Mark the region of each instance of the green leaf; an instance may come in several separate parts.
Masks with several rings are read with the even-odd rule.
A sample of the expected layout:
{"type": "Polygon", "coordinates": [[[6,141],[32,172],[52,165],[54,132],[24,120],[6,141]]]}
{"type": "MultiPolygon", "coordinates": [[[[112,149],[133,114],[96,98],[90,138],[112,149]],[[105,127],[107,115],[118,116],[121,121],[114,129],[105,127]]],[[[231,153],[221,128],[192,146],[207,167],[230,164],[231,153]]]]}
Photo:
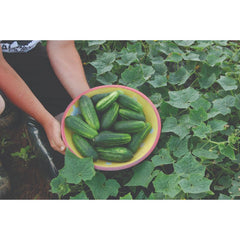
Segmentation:
{"type": "Polygon", "coordinates": [[[172,117],[167,117],[163,124],[162,132],[164,133],[165,132],[172,132],[176,134],[180,137],[180,139],[184,138],[187,134],[188,136],[189,131],[184,124],[178,123],[176,118],[172,117]]]}
{"type": "Polygon", "coordinates": [[[153,63],[152,61],[152,65],[155,70],[155,74],[158,74],[155,76],[166,76],[168,69],[165,63],[153,63]]]}
{"type": "Polygon", "coordinates": [[[153,103],[157,109],[161,104],[162,100],[162,97],[160,93],[156,92],[157,93],[152,94],[149,98],[153,103]]]}
{"type": "Polygon", "coordinates": [[[137,52],[128,52],[126,48],[125,49],[124,47],[120,53],[121,59],[115,61],[120,65],[123,65],[128,66],[132,63],[136,61],[137,61],[137,52]]]}
{"type": "Polygon", "coordinates": [[[221,177],[220,177],[218,181],[217,180],[217,184],[214,186],[214,190],[219,191],[221,191],[230,187],[231,187],[232,183],[232,178],[228,175],[225,176],[225,175],[221,177]]]}
{"type": "Polygon", "coordinates": [[[173,52],[169,54],[165,60],[167,62],[174,62],[178,63],[178,62],[182,61],[182,58],[181,54],[174,52],[173,52]]]}
{"type": "Polygon", "coordinates": [[[88,46],[101,45],[105,43],[107,41],[103,40],[91,40],[89,41],[88,42],[88,46]]]}
{"type": "Polygon", "coordinates": [[[155,71],[153,67],[148,65],[143,64],[141,65],[143,72],[145,81],[146,80],[148,80],[153,75],[155,71]]]}
{"type": "Polygon", "coordinates": [[[208,118],[214,117],[219,114],[226,115],[231,113],[231,111],[230,107],[233,107],[235,103],[235,98],[232,96],[228,95],[221,99],[217,99],[213,101],[213,106],[211,110],[208,115],[209,115],[208,118]]]}
{"type": "Polygon", "coordinates": [[[205,174],[206,167],[199,163],[194,156],[190,153],[188,153],[184,157],[177,159],[179,160],[175,163],[173,165],[175,173],[179,175],[179,176],[186,177],[190,175],[191,174],[198,174],[202,176],[206,175],[205,174]]]}
{"type": "Polygon", "coordinates": [[[231,189],[230,187],[229,189],[229,193],[230,193],[232,197],[239,197],[240,195],[240,182],[238,181],[233,180],[232,183],[231,189]]]}
{"type": "Polygon", "coordinates": [[[217,159],[218,157],[218,153],[217,155],[216,151],[212,151],[201,148],[196,148],[198,149],[194,149],[192,153],[194,155],[199,158],[204,160],[205,159],[217,159]]]}
{"type": "Polygon", "coordinates": [[[192,43],[193,45],[195,41],[193,40],[175,40],[174,42],[179,46],[188,47],[192,45],[192,43]]]}
{"type": "Polygon", "coordinates": [[[216,80],[216,75],[214,72],[213,74],[207,77],[204,76],[204,77],[199,78],[199,83],[201,88],[206,89],[212,86],[213,84],[216,80]]]}
{"type": "Polygon", "coordinates": [[[209,121],[208,121],[207,125],[211,127],[211,132],[214,133],[212,132],[217,132],[225,130],[225,125],[227,125],[227,122],[222,120],[214,119],[209,121]]]}
{"type": "Polygon", "coordinates": [[[219,80],[217,80],[217,81],[225,91],[234,90],[238,88],[237,83],[237,81],[232,78],[224,76],[221,76],[219,80]]]}
{"type": "Polygon", "coordinates": [[[84,181],[92,179],[92,178],[95,174],[94,166],[92,158],[80,158],[78,157],[69,150],[67,148],[65,155],[65,163],[64,167],[60,171],[62,176],[66,179],[68,183],[78,184],[79,183],[83,180],[84,181]]]}
{"type": "Polygon", "coordinates": [[[190,110],[189,118],[191,122],[192,123],[198,125],[202,122],[206,121],[208,119],[208,115],[206,111],[201,107],[200,108],[196,110],[194,109],[190,110]]]}
{"type": "Polygon", "coordinates": [[[240,94],[238,94],[237,96],[236,94],[234,106],[239,110],[240,110],[240,94]]]}
{"type": "Polygon", "coordinates": [[[121,74],[121,78],[120,83],[121,83],[130,87],[135,88],[136,88],[140,86],[145,83],[144,74],[142,69],[139,65],[137,66],[130,66],[121,74]]]}
{"type": "Polygon", "coordinates": [[[206,192],[210,192],[210,186],[212,182],[212,181],[204,177],[200,174],[192,174],[185,178],[179,181],[179,184],[184,192],[187,193],[194,193],[194,194],[206,192]]]}
{"type": "Polygon", "coordinates": [[[188,55],[184,55],[183,58],[184,60],[189,61],[202,61],[200,59],[200,55],[192,52],[191,51],[188,55]]]}
{"type": "Polygon", "coordinates": [[[83,191],[80,192],[80,193],[72,197],[69,198],[72,200],[88,200],[88,197],[87,197],[85,192],[83,191]]]}
{"type": "Polygon", "coordinates": [[[156,167],[162,165],[168,164],[172,164],[174,161],[174,160],[171,156],[169,150],[170,149],[162,148],[157,155],[154,155],[151,160],[155,168],[156,167]]]}
{"type": "Polygon", "coordinates": [[[211,105],[212,104],[201,96],[200,98],[199,98],[195,101],[191,103],[191,106],[196,110],[201,109],[199,108],[203,108],[206,112],[209,108],[210,110],[211,105]]]}
{"type": "Polygon", "coordinates": [[[171,54],[172,53],[176,53],[183,54],[183,52],[174,42],[170,41],[161,41],[159,47],[159,52],[161,52],[167,55],[171,54]]]}
{"type": "Polygon", "coordinates": [[[172,73],[172,71],[169,75],[169,79],[168,82],[174,85],[179,84],[177,85],[181,85],[183,84],[187,81],[191,74],[183,67],[180,67],[177,71],[172,73]]]}
{"type": "Polygon", "coordinates": [[[128,193],[122,197],[120,197],[120,200],[132,200],[133,199],[131,193],[130,192],[128,193]]]}
{"type": "Polygon", "coordinates": [[[147,187],[151,181],[153,177],[152,174],[152,170],[153,172],[154,167],[153,163],[149,161],[144,161],[144,162],[138,165],[133,169],[134,173],[132,178],[131,179],[125,186],[140,186],[147,187]]]}
{"type": "Polygon", "coordinates": [[[207,138],[207,135],[205,135],[211,133],[211,127],[202,122],[198,125],[199,126],[193,127],[193,129],[194,135],[192,136],[196,136],[202,139],[205,138],[207,138]]]}
{"type": "Polygon", "coordinates": [[[94,61],[89,63],[92,65],[97,69],[97,74],[100,75],[106,72],[110,72],[113,67],[113,64],[112,64],[115,60],[115,53],[111,52],[112,53],[105,52],[101,54],[99,54],[97,55],[97,59],[94,61]]]}
{"type": "Polygon", "coordinates": [[[236,159],[234,151],[227,143],[227,145],[223,144],[219,144],[218,147],[220,151],[220,153],[229,158],[232,160],[235,160],[236,159]]]}
{"type": "Polygon", "coordinates": [[[169,104],[177,108],[184,109],[188,108],[192,102],[196,101],[199,97],[200,95],[198,91],[190,87],[187,88],[182,90],[176,91],[169,91],[170,102],[169,100],[168,102],[169,104]]]}
{"type": "Polygon", "coordinates": [[[186,136],[185,138],[181,140],[180,137],[175,136],[171,136],[168,142],[167,141],[167,146],[176,158],[177,157],[181,157],[188,153],[189,152],[188,147],[188,141],[190,136],[186,136]]]}
{"type": "Polygon", "coordinates": [[[117,196],[118,192],[118,190],[120,187],[119,183],[114,179],[110,179],[106,180],[106,178],[103,173],[97,172],[96,171],[96,175],[89,181],[86,181],[86,183],[89,187],[95,199],[106,199],[110,196],[117,196]]]}
{"type": "Polygon", "coordinates": [[[99,82],[105,85],[110,85],[116,82],[118,77],[116,76],[118,75],[116,75],[111,72],[108,72],[101,75],[98,75],[96,79],[99,82]]]}
{"type": "Polygon", "coordinates": [[[68,183],[67,183],[65,178],[61,175],[59,174],[57,177],[52,179],[50,183],[51,188],[51,192],[54,193],[58,194],[59,196],[60,197],[65,195],[69,193],[71,190],[68,183]]]}
{"type": "Polygon", "coordinates": [[[148,83],[150,84],[155,88],[159,88],[165,86],[167,86],[167,78],[166,76],[156,75],[155,75],[153,79],[154,80],[149,80],[148,83]]]}
{"type": "Polygon", "coordinates": [[[171,174],[167,175],[162,172],[160,172],[160,173],[155,179],[153,182],[153,186],[154,186],[156,192],[162,193],[172,198],[174,198],[181,190],[178,184],[179,178],[179,176],[175,174],[171,174]]]}
{"type": "Polygon", "coordinates": [[[132,44],[128,42],[127,44],[127,48],[128,52],[132,52],[134,53],[136,52],[138,57],[140,58],[144,56],[145,54],[142,50],[142,46],[141,42],[138,41],[132,44]]]}

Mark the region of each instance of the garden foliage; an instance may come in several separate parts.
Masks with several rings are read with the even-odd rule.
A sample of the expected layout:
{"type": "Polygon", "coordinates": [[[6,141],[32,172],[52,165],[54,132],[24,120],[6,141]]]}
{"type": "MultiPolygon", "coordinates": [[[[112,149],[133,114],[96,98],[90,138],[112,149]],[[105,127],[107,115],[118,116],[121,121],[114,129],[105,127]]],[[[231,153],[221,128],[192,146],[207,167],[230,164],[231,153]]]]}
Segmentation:
{"type": "Polygon", "coordinates": [[[76,45],[82,58],[84,66],[91,68],[96,72],[89,79],[91,87],[112,84],[120,84],[134,88],[142,92],[152,100],[159,112],[162,124],[161,136],[157,146],[147,159],[138,165],[130,169],[114,172],[106,172],[94,170],[92,158],[79,159],[67,149],[65,159],[65,165],[56,178],[51,181],[51,191],[58,194],[60,198],[81,199],[238,199],[240,195],[240,154],[239,150],[240,124],[240,43],[232,41],[76,41],[76,45]]]}

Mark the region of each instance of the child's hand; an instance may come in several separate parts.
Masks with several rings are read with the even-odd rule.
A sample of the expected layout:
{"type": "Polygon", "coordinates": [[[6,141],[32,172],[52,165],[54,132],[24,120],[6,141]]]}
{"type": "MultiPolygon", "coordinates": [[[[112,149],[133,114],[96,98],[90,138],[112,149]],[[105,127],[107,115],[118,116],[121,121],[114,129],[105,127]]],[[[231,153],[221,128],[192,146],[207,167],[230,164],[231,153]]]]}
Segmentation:
{"type": "Polygon", "coordinates": [[[53,118],[49,121],[43,126],[47,135],[49,142],[52,148],[57,151],[63,154],[65,153],[65,148],[66,148],[62,140],[61,135],[60,123],[54,118],[53,118]]]}

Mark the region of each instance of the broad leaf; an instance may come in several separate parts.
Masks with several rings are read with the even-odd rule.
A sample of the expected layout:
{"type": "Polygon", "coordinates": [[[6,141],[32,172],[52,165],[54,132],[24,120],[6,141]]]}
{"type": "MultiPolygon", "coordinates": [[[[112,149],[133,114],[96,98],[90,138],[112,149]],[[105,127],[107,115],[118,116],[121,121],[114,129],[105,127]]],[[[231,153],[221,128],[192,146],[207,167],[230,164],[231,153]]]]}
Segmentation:
{"type": "Polygon", "coordinates": [[[71,190],[68,183],[67,183],[65,178],[61,175],[59,174],[57,177],[52,179],[50,183],[51,188],[51,192],[54,193],[58,194],[59,196],[60,197],[65,195],[69,193],[71,190]]]}
{"type": "Polygon", "coordinates": [[[133,177],[131,179],[125,186],[140,186],[147,187],[151,181],[153,177],[152,174],[152,170],[153,172],[154,167],[153,163],[149,161],[144,161],[144,162],[138,165],[133,169],[134,173],[133,177]]]}
{"type": "Polygon", "coordinates": [[[110,196],[115,196],[118,194],[118,190],[120,186],[118,182],[114,179],[110,179],[106,180],[106,178],[103,173],[97,172],[95,176],[90,181],[86,181],[86,183],[89,187],[95,199],[106,199],[110,196]]]}
{"type": "Polygon", "coordinates": [[[167,175],[162,172],[160,172],[160,173],[153,182],[153,186],[154,186],[156,192],[162,193],[172,198],[174,198],[181,190],[178,184],[179,178],[180,177],[176,174],[171,174],[167,175]]]}
{"type": "Polygon", "coordinates": [[[169,100],[168,102],[169,104],[177,108],[184,109],[188,108],[192,102],[196,101],[199,97],[200,95],[198,91],[190,87],[187,88],[182,90],[176,91],[169,91],[170,102],[169,100]]]}
{"type": "Polygon", "coordinates": [[[154,155],[151,160],[155,168],[156,167],[161,165],[170,164],[174,163],[174,159],[172,158],[170,154],[169,149],[163,148],[162,148],[157,155],[154,155]]]}
{"type": "Polygon", "coordinates": [[[234,151],[229,145],[221,144],[218,145],[218,146],[221,153],[222,154],[227,157],[231,159],[231,160],[235,160],[236,159],[234,151]]]}
{"type": "Polygon", "coordinates": [[[183,177],[186,177],[193,173],[195,174],[199,174],[202,176],[204,176],[206,168],[206,167],[199,163],[191,153],[189,153],[184,156],[185,157],[179,158],[177,162],[173,164],[175,173],[183,177]]]}
{"type": "Polygon", "coordinates": [[[201,159],[217,159],[218,157],[218,155],[216,151],[212,151],[201,148],[197,148],[193,150],[192,154],[201,159]]]}
{"type": "Polygon", "coordinates": [[[88,198],[85,192],[83,191],[80,192],[80,193],[72,197],[69,198],[72,200],[87,200],[88,198]]]}
{"type": "Polygon", "coordinates": [[[129,193],[121,197],[120,196],[120,200],[132,200],[133,199],[131,194],[129,191],[129,193]]]}
{"type": "Polygon", "coordinates": [[[174,85],[176,84],[181,85],[185,83],[187,81],[191,74],[183,67],[180,67],[177,71],[169,74],[169,78],[168,82],[174,85]]]}
{"type": "Polygon", "coordinates": [[[140,86],[145,83],[144,74],[142,69],[139,65],[137,66],[130,66],[121,74],[121,78],[120,83],[121,83],[130,87],[135,88],[139,87],[140,86]]]}
{"type": "Polygon", "coordinates": [[[212,132],[217,132],[225,130],[225,125],[227,125],[227,122],[222,120],[214,119],[209,121],[208,121],[207,125],[211,127],[211,132],[214,133],[212,132]]]}
{"type": "Polygon", "coordinates": [[[185,125],[177,122],[177,119],[173,117],[167,117],[163,124],[162,132],[164,133],[165,132],[172,132],[178,135],[180,138],[181,139],[188,135],[189,131],[185,125]]]}
{"type": "Polygon", "coordinates": [[[68,183],[78,184],[79,183],[83,180],[84,181],[92,179],[92,178],[95,174],[94,166],[92,158],[80,158],[78,157],[69,150],[67,148],[65,155],[65,164],[60,173],[66,179],[68,183]]]}
{"type": "Polygon", "coordinates": [[[205,124],[206,123],[201,122],[198,126],[194,127],[193,126],[193,130],[194,134],[193,135],[198,137],[202,139],[205,138],[207,138],[207,134],[211,133],[211,128],[210,126],[205,124]]]}
{"type": "Polygon", "coordinates": [[[181,140],[180,137],[175,136],[171,136],[168,142],[167,143],[167,147],[168,147],[175,157],[181,157],[185,155],[189,152],[188,147],[188,141],[190,136],[186,136],[185,138],[181,140]]]}
{"type": "Polygon", "coordinates": [[[115,53],[109,53],[105,52],[102,54],[97,55],[97,59],[95,61],[91,62],[91,66],[92,64],[97,70],[97,74],[100,75],[106,72],[108,72],[112,70],[113,66],[113,64],[112,64],[115,60],[115,53]]]}
{"type": "Polygon", "coordinates": [[[150,84],[155,88],[159,88],[165,86],[167,86],[167,78],[164,76],[159,75],[155,75],[153,79],[154,80],[149,80],[148,83],[150,84]]]}
{"type": "Polygon", "coordinates": [[[179,184],[184,192],[187,193],[194,193],[194,194],[206,192],[210,192],[210,186],[212,182],[212,181],[204,177],[200,174],[192,174],[185,178],[179,181],[179,184]]]}
{"type": "Polygon", "coordinates": [[[175,40],[174,42],[178,45],[180,46],[187,47],[192,46],[190,45],[194,44],[195,41],[193,40],[175,40]]]}
{"type": "Polygon", "coordinates": [[[110,85],[116,82],[118,77],[116,76],[118,75],[116,75],[111,72],[108,72],[101,75],[98,75],[96,79],[99,82],[105,85],[110,85]]]}
{"type": "Polygon", "coordinates": [[[190,110],[189,118],[192,124],[194,124],[198,125],[202,122],[206,121],[208,119],[208,115],[206,111],[201,107],[202,108],[200,108],[196,110],[194,109],[190,110]]]}
{"type": "Polygon", "coordinates": [[[237,83],[237,81],[232,78],[227,77],[225,76],[221,76],[219,80],[217,80],[217,81],[225,91],[234,90],[238,88],[237,83]]]}
{"type": "Polygon", "coordinates": [[[178,62],[182,61],[182,58],[181,54],[174,52],[173,52],[169,54],[165,60],[167,62],[174,62],[178,63],[178,62]]]}

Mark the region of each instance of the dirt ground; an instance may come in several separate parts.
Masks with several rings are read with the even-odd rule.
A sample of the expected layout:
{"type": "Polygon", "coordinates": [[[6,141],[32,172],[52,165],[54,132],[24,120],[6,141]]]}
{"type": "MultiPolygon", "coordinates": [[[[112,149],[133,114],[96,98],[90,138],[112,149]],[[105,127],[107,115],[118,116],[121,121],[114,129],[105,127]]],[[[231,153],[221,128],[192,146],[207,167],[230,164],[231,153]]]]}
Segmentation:
{"type": "Polygon", "coordinates": [[[11,187],[11,192],[3,199],[55,199],[58,197],[49,191],[50,189],[49,181],[40,170],[38,166],[36,157],[30,157],[34,155],[33,154],[30,147],[28,147],[29,144],[23,129],[23,124],[21,118],[14,126],[9,129],[4,130],[0,130],[0,158],[5,169],[9,175],[11,187]],[[13,153],[20,152],[21,148],[29,149],[26,156],[12,156],[13,153]]]}

